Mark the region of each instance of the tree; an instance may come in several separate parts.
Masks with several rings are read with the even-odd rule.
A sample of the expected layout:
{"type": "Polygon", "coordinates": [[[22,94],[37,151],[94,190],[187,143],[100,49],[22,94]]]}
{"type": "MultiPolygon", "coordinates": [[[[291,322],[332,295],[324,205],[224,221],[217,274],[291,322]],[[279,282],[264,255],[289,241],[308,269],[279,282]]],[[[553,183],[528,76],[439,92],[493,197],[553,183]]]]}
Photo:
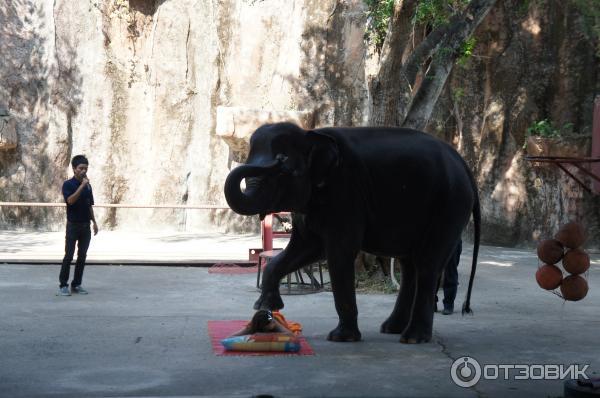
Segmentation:
{"type": "MultiPolygon", "coordinates": [[[[368,30],[371,41],[379,55],[379,70],[369,83],[371,106],[369,117],[369,125],[408,127],[420,130],[424,130],[440,95],[455,64],[470,56],[475,43],[471,36],[495,4],[495,0],[364,0],[369,9],[369,23],[368,30]]],[[[371,271],[380,267],[386,273],[387,260],[368,255],[361,255],[356,268],[371,271]]]]}
{"type": "Polygon", "coordinates": [[[468,55],[473,43],[469,41],[474,31],[495,4],[496,0],[374,0],[367,2],[371,9],[393,6],[386,35],[381,46],[380,54],[379,71],[369,84],[372,101],[370,113],[370,125],[400,126],[423,130],[426,126],[434,107],[457,60],[468,55]]]}

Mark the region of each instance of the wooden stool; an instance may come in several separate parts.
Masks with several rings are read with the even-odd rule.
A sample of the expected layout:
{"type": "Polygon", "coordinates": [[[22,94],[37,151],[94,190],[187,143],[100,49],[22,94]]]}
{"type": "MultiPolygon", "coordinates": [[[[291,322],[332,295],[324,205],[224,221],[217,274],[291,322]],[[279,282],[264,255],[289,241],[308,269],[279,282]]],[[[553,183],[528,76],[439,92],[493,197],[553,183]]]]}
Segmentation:
{"type": "Polygon", "coordinates": [[[261,286],[261,274],[263,266],[266,266],[271,259],[282,251],[281,249],[276,249],[274,250],[268,250],[264,251],[259,254],[258,262],[257,279],[256,286],[259,290],[261,286]]]}
{"type": "MultiPolygon", "coordinates": [[[[283,282],[283,278],[281,283],[287,285],[287,294],[292,294],[292,285],[295,285],[299,288],[307,287],[303,290],[308,290],[313,292],[320,291],[323,286],[323,277],[322,268],[320,263],[316,263],[318,267],[319,275],[319,280],[313,275],[315,263],[301,268],[307,274],[310,281],[305,283],[300,270],[295,271],[289,274],[285,278],[286,282],[283,282]],[[295,282],[292,282],[292,273],[295,278],[295,282]]],[[[275,250],[269,250],[261,252],[259,255],[257,270],[257,279],[256,286],[259,290],[261,287],[261,274],[263,266],[266,266],[271,259],[282,251],[280,248],[275,250]]]]}

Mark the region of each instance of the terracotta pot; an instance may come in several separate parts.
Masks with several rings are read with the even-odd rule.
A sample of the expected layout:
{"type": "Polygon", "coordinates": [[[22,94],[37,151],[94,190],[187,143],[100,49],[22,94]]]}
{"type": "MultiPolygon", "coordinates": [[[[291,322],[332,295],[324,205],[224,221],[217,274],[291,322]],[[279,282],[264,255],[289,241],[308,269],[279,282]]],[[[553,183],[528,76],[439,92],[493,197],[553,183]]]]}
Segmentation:
{"type": "Polygon", "coordinates": [[[526,151],[529,156],[544,156],[567,157],[572,157],[581,158],[590,156],[590,149],[591,137],[587,136],[573,136],[553,138],[549,138],[537,136],[529,136],[527,139],[526,151]]]}

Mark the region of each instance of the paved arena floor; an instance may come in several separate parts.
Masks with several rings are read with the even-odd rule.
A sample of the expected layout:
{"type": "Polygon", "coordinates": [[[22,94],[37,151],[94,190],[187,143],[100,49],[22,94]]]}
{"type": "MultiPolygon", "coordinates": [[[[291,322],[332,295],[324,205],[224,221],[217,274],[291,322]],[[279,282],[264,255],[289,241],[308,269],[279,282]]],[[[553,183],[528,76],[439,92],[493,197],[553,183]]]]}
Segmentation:
{"type": "MultiPolygon", "coordinates": [[[[337,320],[331,292],[284,296],[285,316],[303,324],[305,337],[314,350],[315,356],[289,357],[221,357],[213,355],[207,330],[208,320],[248,319],[253,315],[252,304],[257,298],[254,274],[212,274],[202,267],[87,266],[83,280],[89,296],[57,297],[59,265],[6,264],[6,258],[62,258],[62,234],[2,233],[0,238],[0,397],[177,397],[200,396],[246,397],[260,395],[282,397],[464,397],[561,397],[563,392],[563,380],[518,380],[514,369],[496,379],[491,371],[500,365],[536,368],[579,366],[590,377],[600,377],[600,255],[592,254],[592,266],[587,276],[590,288],[587,297],[579,302],[566,302],[537,286],[534,276],[538,263],[534,251],[482,246],[472,299],[473,316],[435,314],[433,342],[409,346],[398,343],[398,336],[379,334],[379,325],[389,314],[396,298],[393,294],[358,294],[359,323],[364,339],[358,343],[333,343],[326,340],[327,333],[336,326],[337,320]],[[453,362],[465,356],[473,357],[487,373],[472,388],[457,387],[450,376],[453,362]]],[[[177,234],[139,236],[125,244],[125,234],[104,232],[92,241],[89,258],[132,257],[139,259],[161,256],[182,258],[206,256],[242,256],[259,241],[257,236],[232,237],[177,234]]],[[[470,268],[471,245],[465,243],[460,268],[459,307],[462,301],[470,268]]]]}

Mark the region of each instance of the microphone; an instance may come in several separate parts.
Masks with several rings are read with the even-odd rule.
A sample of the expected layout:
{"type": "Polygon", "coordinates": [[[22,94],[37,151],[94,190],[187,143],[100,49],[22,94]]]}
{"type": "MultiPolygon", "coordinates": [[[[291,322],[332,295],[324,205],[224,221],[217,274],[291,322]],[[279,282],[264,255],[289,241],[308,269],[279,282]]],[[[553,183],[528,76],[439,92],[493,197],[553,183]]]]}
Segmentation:
{"type": "MultiPolygon", "coordinates": [[[[91,185],[89,181],[89,180],[88,178],[88,182],[86,186],[87,191],[91,191],[91,185]]],[[[87,174],[85,174],[87,173],[83,174],[82,178],[86,178],[87,180],[87,174]]]]}

